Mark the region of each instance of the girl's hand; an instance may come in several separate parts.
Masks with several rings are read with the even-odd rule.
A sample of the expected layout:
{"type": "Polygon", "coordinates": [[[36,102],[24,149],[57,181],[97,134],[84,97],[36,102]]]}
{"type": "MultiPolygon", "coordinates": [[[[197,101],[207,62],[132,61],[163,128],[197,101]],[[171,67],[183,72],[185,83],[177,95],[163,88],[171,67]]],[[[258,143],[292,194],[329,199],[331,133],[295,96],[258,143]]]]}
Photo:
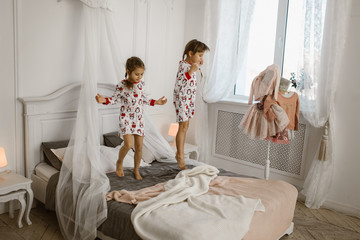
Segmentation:
{"type": "Polygon", "coordinates": [[[167,100],[164,95],[163,97],[162,97],[159,99],[155,101],[155,105],[162,105],[166,104],[167,100]]]}
{"type": "Polygon", "coordinates": [[[102,95],[98,94],[97,94],[95,98],[98,103],[105,103],[106,101],[104,97],[102,95]]]}
{"type": "Polygon", "coordinates": [[[187,72],[191,75],[199,69],[199,64],[197,63],[193,63],[191,66],[189,71],[187,72]]]}

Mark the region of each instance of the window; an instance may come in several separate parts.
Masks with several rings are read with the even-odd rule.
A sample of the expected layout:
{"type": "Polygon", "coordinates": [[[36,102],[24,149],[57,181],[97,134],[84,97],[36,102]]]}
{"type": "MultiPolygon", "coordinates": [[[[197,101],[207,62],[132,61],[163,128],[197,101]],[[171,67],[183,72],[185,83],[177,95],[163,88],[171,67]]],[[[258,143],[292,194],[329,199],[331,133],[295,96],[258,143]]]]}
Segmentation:
{"type": "MultiPolygon", "coordinates": [[[[304,47],[304,24],[303,9],[306,5],[306,0],[256,0],[253,17],[251,22],[250,29],[246,60],[243,69],[236,82],[234,94],[238,96],[248,96],[249,94],[252,81],[260,72],[273,63],[277,64],[281,70],[281,75],[287,79],[291,79],[291,74],[299,71],[299,63],[302,62],[304,47]]],[[[322,3],[322,7],[325,8],[325,3],[322,3]]],[[[321,40],[318,44],[321,45],[321,40]]]]}
{"type": "MultiPolygon", "coordinates": [[[[274,59],[275,50],[276,31],[278,10],[279,0],[257,0],[254,9],[249,35],[247,54],[246,60],[243,68],[243,72],[239,74],[236,84],[235,90],[235,94],[248,96],[249,94],[252,81],[255,76],[269,65],[273,63],[274,59]]],[[[241,55],[241,49],[239,53],[241,55]]]]}

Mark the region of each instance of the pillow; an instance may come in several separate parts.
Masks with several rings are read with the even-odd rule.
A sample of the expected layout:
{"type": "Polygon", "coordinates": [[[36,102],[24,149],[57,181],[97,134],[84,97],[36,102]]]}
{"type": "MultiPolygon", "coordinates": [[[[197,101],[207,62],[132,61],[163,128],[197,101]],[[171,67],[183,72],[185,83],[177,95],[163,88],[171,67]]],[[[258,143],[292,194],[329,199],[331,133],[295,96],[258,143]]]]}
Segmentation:
{"type": "Polygon", "coordinates": [[[51,149],[50,149],[60,161],[61,162],[63,162],[64,156],[67,148],[65,147],[66,148],[51,149]]]}
{"type": "Polygon", "coordinates": [[[104,145],[109,147],[113,147],[113,148],[118,146],[119,145],[123,142],[123,139],[120,138],[118,134],[118,132],[112,132],[103,135],[104,141],[104,145]]]}
{"type": "Polygon", "coordinates": [[[43,142],[41,145],[41,149],[43,152],[44,157],[44,161],[55,168],[56,169],[60,171],[62,163],[61,162],[51,149],[55,149],[67,147],[69,140],[65,140],[63,141],[47,142],[43,142]]]}
{"type": "MultiPolygon", "coordinates": [[[[104,145],[106,146],[113,147],[113,148],[117,147],[123,143],[123,139],[122,139],[118,136],[118,132],[112,132],[103,135],[104,139],[104,145]]],[[[144,145],[143,146],[143,153],[142,158],[144,162],[149,163],[153,162],[155,159],[155,157],[149,149],[144,145]]]]}
{"type": "Polygon", "coordinates": [[[155,159],[155,157],[149,149],[144,145],[143,144],[142,157],[143,161],[146,163],[152,163],[155,159]]]}
{"type": "MultiPolygon", "coordinates": [[[[116,162],[118,159],[118,155],[120,147],[121,149],[122,144],[115,148],[102,145],[100,146],[101,160],[102,163],[104,167],[105,172],[112,172],[116,170],[116,162]]],[[[133,168],[134,166],[134,152],[131,150],[129,150],[123,161],[123,167],[126,168],[133,168]]],[[[150,164],[146,163],[143,161],[141,161],[140,166],[151,166],[150,164]]]]}

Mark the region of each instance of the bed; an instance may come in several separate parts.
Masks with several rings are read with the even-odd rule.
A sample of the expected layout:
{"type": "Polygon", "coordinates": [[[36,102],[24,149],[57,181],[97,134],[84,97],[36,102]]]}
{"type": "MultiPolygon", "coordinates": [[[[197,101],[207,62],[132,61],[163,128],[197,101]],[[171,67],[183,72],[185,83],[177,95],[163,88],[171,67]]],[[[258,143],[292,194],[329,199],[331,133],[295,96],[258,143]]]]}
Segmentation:
{"type": "MultiPolygon", "coordinates": [[[[21,98],[24,108],[25,144],[25,156],[26,176],[33,180],[32,187],[35,199],[45,204],[47,209],[54,209],[54,197],[57,180],[60,168],[54,159],[50,161],[45,152],[51,149],[63,148],[71,135],[71,130],[76,118],[77,104],[80,88],[80,83],[76,83],[64,87],[47,96],[26,98],[21,98]]],[[[261,199],[266,212],[256,211],[252,217],[250,227],[243,239],[280,239],[283,235],[293,233],[293,217],[297,196],[297,191],[295,187],[282,181],[255,179],[220,169],[218,175],[223,181],[230,181],[234,179],[241,181],[242,188],[235,191],[248,198],[261,199]]],[[[131,191],[138,190],[171,180],[180,172],[176,163],[169,163],[154,161],[149,165],[140,166],[140,172],[144,178],[142,181],[135,180],[129,168],[125,168],[125,178],[118,178],[114,172],[107,173],[112,191],[124,189],[131,191]]],[[[111,199],[108,203],[108,215],[106,220],[98,229],[98,237],[102,239],[140,239],[130,219],[136,205],[117,201],[111,199]]],[[[119,110],[117,106],[99,106],[101,145],[110,151],[119,146],[119,139],[113,133],[117,131],[119,110]]],[[[99,92],[111,95],[114,86],[110,84],[98,84],[99,92]]],[[[193,169],[202,164],[188,160],[187,169],[193,169]]],[[[189,216],[188,222],[195,227],[200,225],[194,218],[189,216]]]]}

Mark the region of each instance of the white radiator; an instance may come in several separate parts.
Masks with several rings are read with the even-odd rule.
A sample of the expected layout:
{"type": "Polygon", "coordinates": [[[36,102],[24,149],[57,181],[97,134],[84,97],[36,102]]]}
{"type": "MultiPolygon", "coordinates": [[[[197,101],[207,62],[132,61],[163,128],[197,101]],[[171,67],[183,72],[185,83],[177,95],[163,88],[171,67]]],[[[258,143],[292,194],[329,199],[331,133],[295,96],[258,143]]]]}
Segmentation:
{"type": "MultiPolygon", "coordinates": [[[[238,128],[244,114],[222,110],[218,110],[217,115],[215,139],[215,148],[214,150],[215,156],[227,159],[244,164],[255,166],[262,168],[267,157],[267,153],[268,141],[251,139],[243,133],[243,129],[238,128]]],[[[294,139],[290,140],[290,144],[278,144],[271,142],[269,158],[271,171],[277,172],[281,174],[298,178],[303,178],[303,159],[306,136],[306,124],[299,123],[299,131],[295,131],[295,135],[294,139]]]]}

